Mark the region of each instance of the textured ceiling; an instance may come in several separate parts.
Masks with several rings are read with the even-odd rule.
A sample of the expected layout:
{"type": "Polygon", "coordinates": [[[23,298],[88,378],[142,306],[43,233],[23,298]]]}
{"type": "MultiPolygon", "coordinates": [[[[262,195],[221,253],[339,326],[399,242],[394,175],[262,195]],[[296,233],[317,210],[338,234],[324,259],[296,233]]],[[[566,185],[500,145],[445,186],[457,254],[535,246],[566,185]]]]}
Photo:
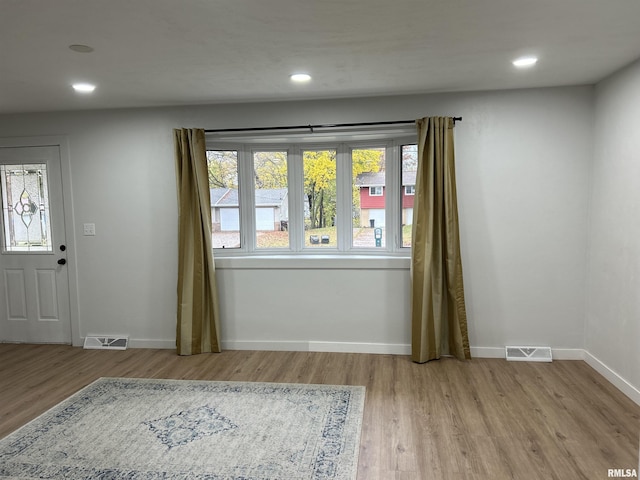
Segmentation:
{"type": "Polygon", "coordinates": [[[640,0],[627,0],[191,0],[0,0],[0,113],[324,98],[592,84],[640,57],[640,0]],[[536,54],[540,60],[534,69],[516,70],[510,61],[523,54],[536,54]],[[70,83],[87,80],[98,85],[94,94],[81,96],[71,90],[70,83]],[[314,77],[309,84],[293,85],[287,77],[295,71],[307,71],[314,77]],[[84,54],[69,50],[71,43],[93,46],[95,52],[84,54]]]}

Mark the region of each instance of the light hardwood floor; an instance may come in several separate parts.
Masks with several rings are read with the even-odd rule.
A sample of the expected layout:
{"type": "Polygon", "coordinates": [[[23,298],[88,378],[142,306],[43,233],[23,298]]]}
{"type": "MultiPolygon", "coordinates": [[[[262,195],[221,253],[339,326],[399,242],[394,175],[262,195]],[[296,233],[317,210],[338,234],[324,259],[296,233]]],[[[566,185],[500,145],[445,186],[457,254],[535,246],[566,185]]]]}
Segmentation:
{"type": "Polygon", "coordinates": [[[86,350],[65,346],[0,344],[0,439],[99,377],[130,377],[362,385],[367,388],[358,471],[358,480],[537,479],[606,479],[610,468],[638,468],[638,447],[640,428],[640,408],[582,361],[556,361],[549,363],[509,362],[497,359],[475,359],[463,362],[448,358],[422,365],[414,364],[405,356],[327,353],[232,351],[179,358],[172,350],[133,349],[125,351],[86,350]]]}

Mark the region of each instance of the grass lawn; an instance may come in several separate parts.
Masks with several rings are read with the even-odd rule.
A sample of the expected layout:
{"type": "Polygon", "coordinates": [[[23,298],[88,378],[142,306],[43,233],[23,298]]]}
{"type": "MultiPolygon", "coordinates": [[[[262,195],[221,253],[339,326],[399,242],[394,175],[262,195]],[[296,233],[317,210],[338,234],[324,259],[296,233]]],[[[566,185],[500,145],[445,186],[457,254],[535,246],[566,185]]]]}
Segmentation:
{"type": "Polygon", "coordinates": [[[289,248],[289,235],[287,231],[261,231],[257,233],[256,238],[257,248],[289,248]]]}
{"type": "MultiPolygon", "coordinates": [[[[336,226],[317,229],[305,230],[304,235],[305,247],[317,249],[320,248],[335,248],[337,244],[336,226]],[[320,243],[316,244],[311,244],[310,237],[315,234],[320,240],[324,234],[329,236],[329,244],[320,243]]],[[[262,231],[257,233],[257,248],[289,248],[289,233],[286,231],[262,231]]],[[[356,246],[374,247],[375,243],[372,230],[367,228],[354,228],[353,238],[358,239],[363,230],[365,234],[371,233],[370,241],[365,245],[358,245],[356,246]]],[[[402,227],[402,238],[403,246],[407,247],[411,247],[412,225],[406,225],[402,227]]]]}
{"type": "Polygon", "coordinates": [[[336,227],[328,227],[324,228],[314,229],[305,230],[305,247],[320,248],[334,248],[337,246],[337,242],[336,227]],[[324,234],[329,236],[329,243],[327,244],[319,243],[321,244],[311,244],[310,237],[315,234],[320,240],[324,234]]]}
{"type": "MultiPolygon", "coordinates": [[[[305,247],[316,248],[335,248],[337,244],[336,227],[328,227],[319,229],[305,230],[304,234],[305,242],[305,247]],[[317,235],[320,241],[323,235],[329,235],[329,244],[325,243],[311,244],[310,237],[313,235],[317,235]]],[[[289,248],[289,233],[286,231],[261,231],[257,233],[257,248],[289,248]]]]}

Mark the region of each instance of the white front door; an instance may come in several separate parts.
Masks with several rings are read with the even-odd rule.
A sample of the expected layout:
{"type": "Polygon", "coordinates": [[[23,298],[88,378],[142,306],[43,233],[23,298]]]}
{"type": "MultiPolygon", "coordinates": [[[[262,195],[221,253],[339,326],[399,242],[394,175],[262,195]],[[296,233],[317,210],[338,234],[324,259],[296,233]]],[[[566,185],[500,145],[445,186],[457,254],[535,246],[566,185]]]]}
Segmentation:
{"type": "Polygon", "coordinates": [[[58,146],[36,147],[0,147],[0,184],[2,213],[0,224],[0,342],[51,343],[71,343],[71,332],[68,273],[66,263],[66,249],[60,152],[58,146]]]}

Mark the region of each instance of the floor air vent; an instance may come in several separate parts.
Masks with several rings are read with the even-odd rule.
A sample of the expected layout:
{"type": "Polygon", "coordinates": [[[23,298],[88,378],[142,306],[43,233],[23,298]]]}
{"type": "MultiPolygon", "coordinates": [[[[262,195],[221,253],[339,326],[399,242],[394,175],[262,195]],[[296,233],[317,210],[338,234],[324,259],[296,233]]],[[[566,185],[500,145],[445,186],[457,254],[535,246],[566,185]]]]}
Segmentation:
{"type": "Polygon", "coordinates": [[[97,349],[120,350],[126,350],[128,346],[128,337],[116,336],[86,336],[84,343],[84,349],[97,349]]]}
{"type": "Polygon", "coordinates": [[[550,347],[513,346],[506,346],[506,359],[510,361],[522,361],[545,362],[552,362],[552,353],[550,347]]]}

